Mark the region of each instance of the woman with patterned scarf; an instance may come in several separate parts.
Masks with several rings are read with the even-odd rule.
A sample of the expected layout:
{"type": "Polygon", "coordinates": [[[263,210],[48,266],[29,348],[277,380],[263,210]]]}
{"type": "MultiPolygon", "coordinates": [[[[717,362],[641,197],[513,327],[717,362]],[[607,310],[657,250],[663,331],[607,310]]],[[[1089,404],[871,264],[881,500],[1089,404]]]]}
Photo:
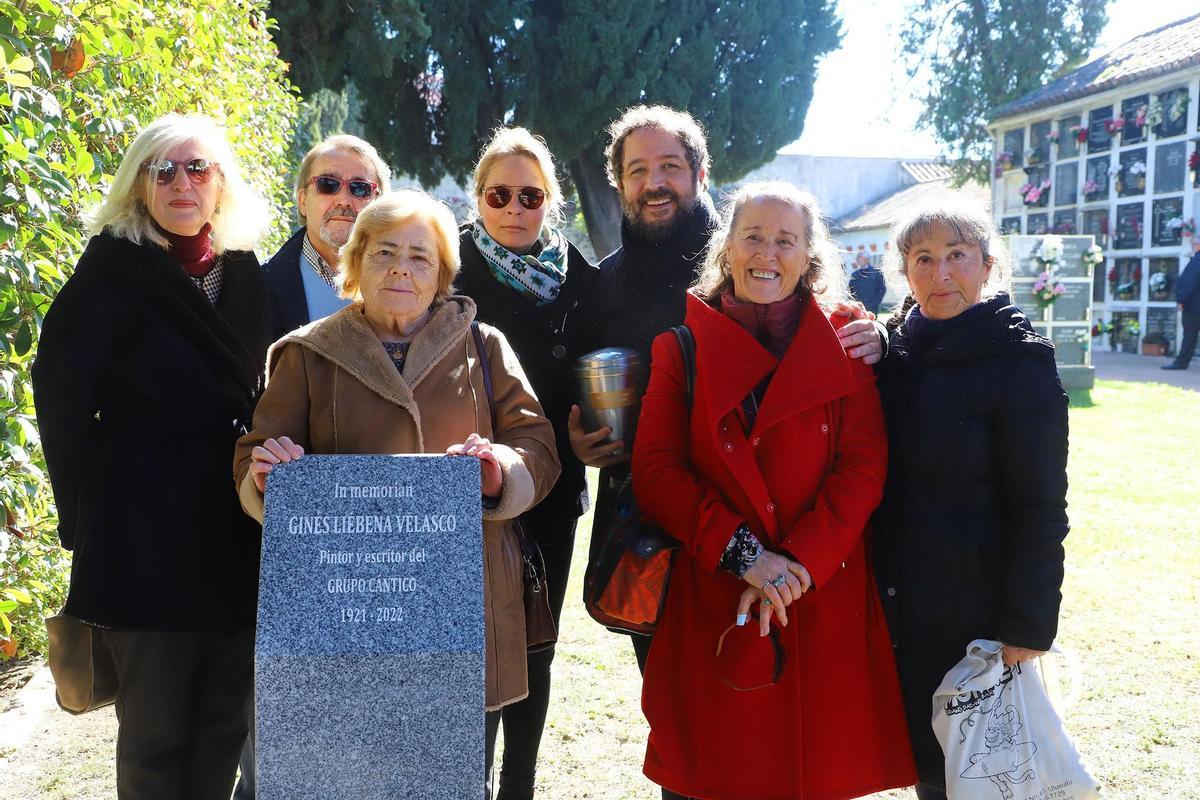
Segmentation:
{"type": "MultiPolygon", "coordinates": [[[[582,353],[583,341],[574,313],[599,273],[560,232],[562,196],[551,156],[543,140],[523,128],[499,128],[484,148],[474,172],[474,196],[479,214],[460,229],[461,270],[457,280],[459,293],[476,300],[478,320],[500,329],[514,349],[550,421],[554,425],[562,474],[547,499],[521,517],[524,530],[538,542],[545,560],[550,603],[557,623],[563,604],[578,517],[588,508],[584,468],[572,452],[567,435],[567,418],[574,395],[573,364],[582,353]]],[[[554,646],[528,653],[529,697],[488,715],[488,736],[493,741],[502,718],[505,741],[498,800],[533,798],[537,755],[549,703],[551,666],[554,646]]]]}

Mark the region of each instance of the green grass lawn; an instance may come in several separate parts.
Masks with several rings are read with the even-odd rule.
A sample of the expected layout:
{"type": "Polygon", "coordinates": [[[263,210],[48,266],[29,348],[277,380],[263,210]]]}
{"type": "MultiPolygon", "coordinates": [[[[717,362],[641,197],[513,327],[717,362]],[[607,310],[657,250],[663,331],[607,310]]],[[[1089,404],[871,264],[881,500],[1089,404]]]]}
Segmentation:
{"type": "MultiPolygon", "coordinates": [[[[1069,507],[1072,531],[1067,541],[1067,562],[1059,645],[1076,653],[1082,666],[1083,688],[1079,701],[1065,714],[1068,727],[1111,798],[1200,798],[1200,627],[1197,582],[1200,577],[1200,394],[1167,386],[1101,381],[1088,397],[1074,397],[1070,414],[1069,507]]],[[[647,728],[639,710],[639,678],[628,639],[606,632],[587,617],[579,602],[590,520],[581,522],[556,665],[554,692],[538,784],[545,798],[657,798],[657,790],[640,774],[647,728]]],[[[906,791],[888,795],[912,798],[906,791]]]]}
{"type": "MultiPolygon", "coordinates": [[[[1084,670],[1081,698],[1066,714],[1067,723],[1110,798],[1200,798],[1200,633],[1197,583],[1200,573],[1200,394],[1160,385],[1100,382],[1089,398],[1079,398],[1071,411],[1070,533],[1059,644],[1077,654],[1084,670]]],[[[581,522],[556,664],[554,695],[543,745],[539,796],[551,800],[657,798],[657,790],[640,773],[647,729],[639,709],[639,678],[628,639],[609,633],[588,618],[579,601],[591,520],[581,522]]],[[[111,763],[113,726],[110,710],[77,718],[56,713],[21,753],[11,753],[8,774],[0,777],[0,792],[5,798],[112,798],[111,763]]],[[[906,791],[888,797],[912,797],[906,791]]]]}

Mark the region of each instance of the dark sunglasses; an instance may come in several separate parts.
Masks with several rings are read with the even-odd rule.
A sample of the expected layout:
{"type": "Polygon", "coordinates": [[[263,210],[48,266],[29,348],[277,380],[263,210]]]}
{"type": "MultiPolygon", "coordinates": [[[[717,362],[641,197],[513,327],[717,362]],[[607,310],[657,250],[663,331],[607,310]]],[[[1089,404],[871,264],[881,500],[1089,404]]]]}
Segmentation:
{"type": "MultiPolygon", "coordinates": [[[[501,185],[486,187],[483,193],[485,201],[492,208],[501,209],[507,206],[512,199],[514,193],[513,188],[501,185]]],[[[541,188],[527,186],[518,188],[515,193],[520,204],[528,210],[535,210],[543,204],[547,193],[541,188]]]]}
{"type": "Polygon", "coordinates": [[[171,185],[175,181],[179,167],[182,166],[192,184],[204,184],[208,182],[219,168],[218,164],[206,159],[196,158],[181,164],[169,159],[161,159],[143,163],[143,168],[148,169],[158,185],[164,186],[171,185]]]}
{"type": "Polygon", "coordinates": [[[366,180],[356,179],[346,181],[330,176],[317,176],[310,179],[309,183],[315,186],[318,193],[324,195],[335,195],[339,193],[343,184],[347,184],[350,195],[358,199],[366,199],[372,197],[377,189],[377,184],[366,180]]]}

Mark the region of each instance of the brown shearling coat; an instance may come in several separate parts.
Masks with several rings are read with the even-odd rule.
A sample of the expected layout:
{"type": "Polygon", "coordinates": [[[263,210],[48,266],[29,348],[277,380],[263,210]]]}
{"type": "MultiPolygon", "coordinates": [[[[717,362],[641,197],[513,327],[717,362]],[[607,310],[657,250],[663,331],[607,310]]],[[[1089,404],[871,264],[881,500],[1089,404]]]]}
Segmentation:
{"type": "Polygon", "coordinates": [[[283,337],[268,352],[269,383],[254,413],[253,430],[237,441],[234,469],[244,510],[261,521],[264,502],[249,473],[251,449],[269,437],[287,436],[312,454],[361,454],[440,453],[476,432],[492,441],[503,472],[502,497],[496,509],[484,510],[484,601],[486,648],[486,705],[489,711],[527,696],[526,648],[521,554],[512,520],[544,498],[560,473],[552,429],[514,353],[499,330],[481,324],[494,390],[497,431],[493,429],[479,360],[470,331],[476,305],[469,298],[454,296],[434,306],[429,319],[413,340],[400,374],[363,316],[360,302],[283,337]]]}

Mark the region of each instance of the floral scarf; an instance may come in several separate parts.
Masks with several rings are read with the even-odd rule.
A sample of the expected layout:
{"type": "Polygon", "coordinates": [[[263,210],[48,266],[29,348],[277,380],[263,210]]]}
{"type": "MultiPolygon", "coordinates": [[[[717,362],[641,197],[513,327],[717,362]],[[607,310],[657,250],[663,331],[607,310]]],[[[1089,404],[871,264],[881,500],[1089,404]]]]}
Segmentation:
{"type": "Polygon", "coordinates": [[[487,232],[481,220],[476,219],[472,228],[473,240],[489,269],[497,280],[536,300],[538,306],[552,304],[557,298],[566,275],[568,244],[562,233],[548,226],[544,226],[538,240],[541,246],[536,255],[517,255],[494,240],[487,232]]]}

